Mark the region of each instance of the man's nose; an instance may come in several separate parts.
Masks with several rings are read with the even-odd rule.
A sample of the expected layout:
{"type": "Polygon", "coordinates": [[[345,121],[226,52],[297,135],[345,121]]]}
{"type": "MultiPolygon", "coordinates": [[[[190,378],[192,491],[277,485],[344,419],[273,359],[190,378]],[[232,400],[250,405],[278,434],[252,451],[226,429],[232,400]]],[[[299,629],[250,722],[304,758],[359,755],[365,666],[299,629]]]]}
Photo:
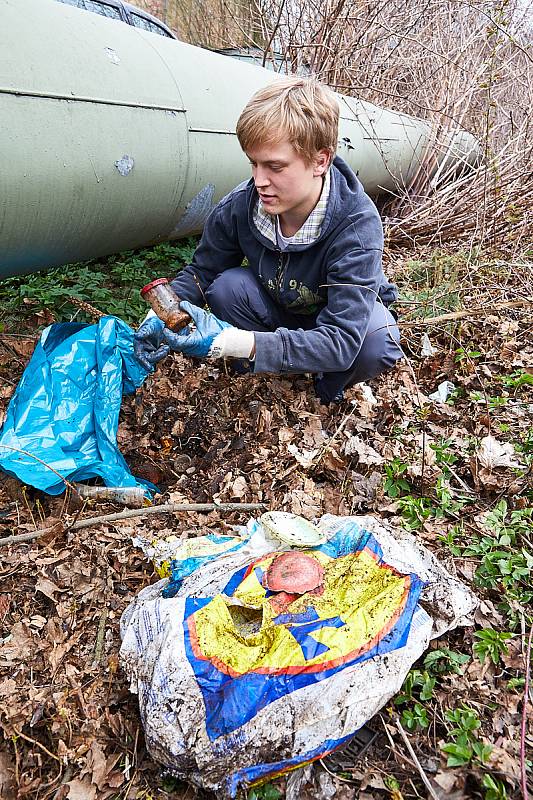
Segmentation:
{"type": "Polygon", "coordinates": [[[265,170],[259,167],[256,167],[254,173],[255,171],[254,178],[255,186],[258,188],[264,188],[269,185],[270,181],[269,179],[267,170],[265,170]]]}

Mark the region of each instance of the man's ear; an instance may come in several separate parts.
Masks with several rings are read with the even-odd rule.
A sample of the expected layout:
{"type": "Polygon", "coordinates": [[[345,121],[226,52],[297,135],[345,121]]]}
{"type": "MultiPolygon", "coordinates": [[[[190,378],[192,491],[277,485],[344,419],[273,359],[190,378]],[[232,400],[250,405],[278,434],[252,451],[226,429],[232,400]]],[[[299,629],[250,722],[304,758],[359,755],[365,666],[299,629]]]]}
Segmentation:
{"type": "Polygon", "coordinates": [[[326,172],[330,164],[331,160],[331,155],[330,151],[325,148],[319,151],[318,151],[313,161],[313,173],[314,177],[323,176],[326,172]]]}

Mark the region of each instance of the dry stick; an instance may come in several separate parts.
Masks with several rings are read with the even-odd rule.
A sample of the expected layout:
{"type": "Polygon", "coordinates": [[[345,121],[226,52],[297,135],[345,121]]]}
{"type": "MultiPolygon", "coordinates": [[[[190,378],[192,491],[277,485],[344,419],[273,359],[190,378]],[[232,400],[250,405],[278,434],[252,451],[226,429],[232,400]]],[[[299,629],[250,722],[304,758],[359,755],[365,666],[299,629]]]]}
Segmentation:
{"type": "Polygon", "coordinates": [[[435,800],[439,800],[438,796],[435,792],[420,763],[404,730],[399,720],[396,720],[396,726],[419,772],[421,778],[431,797],[435,800]]]}
{"type": "Polygon", "coordinates": [[[100,311],[86,301],[79,300],[79,299],[69,295],[68,299],[71,303],[80,309],[84,311],[87,315],[97,319],[103,318],[106,314],[100,311]]]}
{"type": "Polygon", "coordinates": [[[326,453],[332,449],[332,444],[343,430],[351,417],[352,417],[356,410],[357,406],[353,405],[351,410],[344,416],[336,430],[328,440],[321,448],[315,461],[313,458],[313,466],[317,466],[320,462],[326,453]]]}
{"type": "Polygon", "coordinates": [[[102,657],[104,641],[105,631],[108,615],[108,611],[105,607],[100,617],[97,634],[94,652],[93,664],[99,665],[102,657]]]}
{"type": "Polygon", "coordinates": [[[6,537],[0,539],[0,546],[8,545],[12,543],[22,543],[35,540],[46,533],[50,532],[52,530],[50,527],[46,529],[42,529],[35,532],[22,534],[18,534],[6,537]]]}
{"type": "MultiPolygon", "coordinates": [[[[267,507],[265,503],[223,503],[219,504],[211,503],[167,503],[140,509],[129,509],[119,512],[80,520],[72,525],[68,530],[78,530],[95,526],[101,523],[109,522],[157,513],[169,513],[181,511],[187,512],[222,511],[246,511],[261,510],[267,507]]],[[[31,533],[14,535],[0,539],[0,546],[21,542],[30,541],[51,532],[54,528],[47,528],[31,533]]]]}
{"type": "Polygon", "coordinates": [[[412,767],[416,766],[412,760],[407,756],[403,753],[398,750],[397,749],[391,735],[388,730],[387,725],[381,714],[380,713],[380,718],[383,725],[383,729],[389,741],[390,745],[390,750],[397,756],[398,756],[412,767]]]}
{"type": "Polygon", "coordinates": [[[523,300],[511,301],[503,302],[497,306],[486,306],[482,308],[475,308],[444,314],[434,317],[418,320],[400,320],[400,325],[402,328],[407,327],[423,325],[439,324],[445,322],[457,320],[482,313],[496,313],[504,309],[509,309],[531,306],[531,301],[523,300]]]}
{"type": "Polygon", "coordinates": [[[527,708],[529,697],[529,681],[530,665],[531,649],[533,633],[533,623],[530,627],[526,656],[525,673],[525,682],[523,702],[521,725],[520,759],[521,779],[521,789],[524,800],[528,800],[527,778],[526,771],[525,743],[526,733],[527,708]]]}
{"type": "Polygon", "coordinates": [[[61,759],[55,754],[46,748],[43,744],[38,741],[14,728],[16,735],[27,741],[32,744],[36,745],[50,757],[61,763],[61,759]]]}
{"type": "Polygon", "coordinates": [[[222,511],[230,511],[239,510],[243,511],[258,510],[264,509],[266,505],[262,503],[223,503],[219,504],[213,503],[168,503],[159,505],[147,507],[142,509],[132,509],[79,521],[71,529],[76,530],[91,527],[102,522],[109,522],[157,513],[169,513],[181,511],[188,512],[198,512],[219,510],[222,511]]]}
{"type": "Polygon", "coordinates": [[[69,782],[72,778],[74,773],[74,769],[72,765],[68,764],[60,784],[55,793],[52,800],[58,800],[59,796],[60,796],[62,787],[69,782]]]}

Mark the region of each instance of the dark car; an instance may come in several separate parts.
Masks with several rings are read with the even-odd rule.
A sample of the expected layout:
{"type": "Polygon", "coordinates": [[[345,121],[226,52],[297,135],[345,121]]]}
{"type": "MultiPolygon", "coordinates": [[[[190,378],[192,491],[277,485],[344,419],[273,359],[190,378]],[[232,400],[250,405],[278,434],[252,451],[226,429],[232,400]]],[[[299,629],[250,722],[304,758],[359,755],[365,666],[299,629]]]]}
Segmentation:
{"type": "Polygon", "coordinates": [[[176,39],[177,38],[171,30],[162,22],[148,13],[128,3],[121,0],[58,0],[58,2],[96,13],[106,17],[118,20],[138,28],[167,37],[176,39]]]}

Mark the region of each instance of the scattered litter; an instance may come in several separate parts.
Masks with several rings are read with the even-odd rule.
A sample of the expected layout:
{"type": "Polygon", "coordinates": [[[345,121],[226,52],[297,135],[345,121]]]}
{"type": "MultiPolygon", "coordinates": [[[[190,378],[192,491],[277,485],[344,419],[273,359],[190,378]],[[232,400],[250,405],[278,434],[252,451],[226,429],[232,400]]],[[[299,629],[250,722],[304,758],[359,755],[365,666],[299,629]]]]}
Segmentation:
{"type": "Polygon", "coordinates": [[[356,766],[358,762],[374,743],[379,736],[378,732],[368,725],[365,725],[358,730],[348,745],[330,754],[323,759],[324,764],[329,771],[338,774],[352,771],[356,766]]]}
{"type": "Polygon", "coordinates": [[[456,387],[452,382],[447,380],[439,384],[437,390],[433,393],[428,396],[430,400],[441,403],[446,403],[451,394],[455,391],[456,387]]]}
{"type": "Polygon", "coordinates": [[[182,329],[191,322],[191,318],[186,312],[181,310],[180,303],[180,299],[166,278],[159,278],[146,285],[140,290],[140,294],[146,302],[150,304],[154,312],[165,324],[169,328],[174,331],[178,331],[182,329]]]}
{"type": "Polygon", "coordinates": [[[177,539],[152,544],[151,553],[174,578],[173,596],[169,598],[167,578],[143,590],[123,613],[121,658],[133,691],[137,693],[148,750],[171,774],[216,793],[219,798],[235,798],[242,788],[274,777],[327,755],[348,742],[400,688],[413,662],[426,650],[431,639],[456,626],[469,623],[477,601],[469,589],[451,575],[415,537],[370,517],[337,517],[326,514],[317,526],[326,541],[310,549],[291,550],[255,519],[235,537],[201,537],[183,542],[177,539]]]}
{"type": "Polygon", "coordinates": [[[74,484],[81,498],[96,500],[108,501],[135,508],[141,508],[150,503],[145,496],[145,488],[136,486],[119,487],[99,486],[90,486],[83,484],[74,484]]]}
{"type": "Polygon", "coordinates": [[[368,404],[372,406],[378,403],[377,399],[373,393],[371,388],[368,384],[364,383],[359,384],[359,388],[363,398],[368,404]]]}
{"type": "Polygon", "coordinates": [[[295,514],[287,512],[267,512],[260,517],[259,522],[265,529],[268,534],[277,540],[296,547],[314,547],[326,541],[326,534],[307,520],[295,514]]]}
{"type": "Polygon", "coordinates": [[[422,340],[421,357],[430,357],[436,354],[439,351],[432,345],[427,333],[423,333],[422,340]]]}
{"type": "Polygon", "coordinates": [[[314,764],[312,763],[298,769],[291,771],[287,779],[285,794],[285,800],[299,800],[313,798],[320,798],[320,800],[332,800],[337,796],[337,785],[335,779],[327,772],[323,769],[317,770],[314,764]]]}
{"type": "Polygon", "coordinates": [[[44,330],[7,409],[5,424],[0,432],[0,469],[27,484],[53,495],[59,494],[66,488],[62,478],[77,481],[100,476],[106,484],[117,487],[140,486],[148,493],[156,487],[133,476],[118,449],[116,439],[120,407],[123,393],[131,393],[142,384],[147,374],[133,354],[133,330],[119,319],[107,316],[92,325],[77,323],[55,323],[44,330]]]}

